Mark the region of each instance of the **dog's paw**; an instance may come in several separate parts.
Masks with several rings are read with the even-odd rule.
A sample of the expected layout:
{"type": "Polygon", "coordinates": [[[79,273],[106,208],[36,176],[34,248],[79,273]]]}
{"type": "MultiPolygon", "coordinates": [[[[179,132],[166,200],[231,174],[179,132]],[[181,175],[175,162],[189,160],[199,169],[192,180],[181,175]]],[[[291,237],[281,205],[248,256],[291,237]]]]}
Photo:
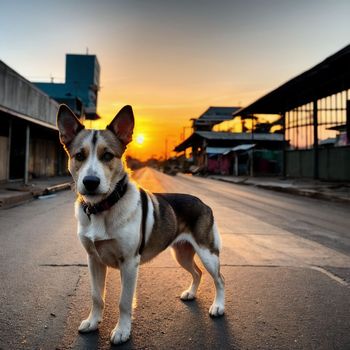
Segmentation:
{"type": "Polygon", "coordinates": [[[184,291],[182,294],[181,293],[180,299],[184,301],[194,300],[195,298],[195,294],[189,290],[184,291]]]}
{"type": "Polygon", "coordinates": [[[97,330],[99,321],[95,321],[88,319],[86,319],[82,321],[78,329],[79,332],[84,333],[91,332],[97,330]]]}
{"type": "Polygon", "coordinates": [[[210,316],[214,317],[218,317],[223,315],[224,313],[224,307],[223,305],[214,303],[210,308],[209,311],[210,316]]]}
{"type": "Polygon", "coordinates": [[[131,330],[130,327],[121,328],[117,325],[112,331],[111,333],[111,337],[110,339],[111,343],[116,344],[120,344],[127,341],[130,337],[131,330]]]}

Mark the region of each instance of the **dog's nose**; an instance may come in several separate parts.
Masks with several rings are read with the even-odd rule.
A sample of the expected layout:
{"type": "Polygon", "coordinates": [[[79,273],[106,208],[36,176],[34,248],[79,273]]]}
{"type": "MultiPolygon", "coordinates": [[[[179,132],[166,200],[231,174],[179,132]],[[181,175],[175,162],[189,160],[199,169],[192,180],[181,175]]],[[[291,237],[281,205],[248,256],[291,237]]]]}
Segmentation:
{"type": "Polygon", "coordinates": [[[83,183],[88,192],[94,191],[96,190],[100,183],[100,179],[98,177],[94,176],[87,176],[83,178],[83,183]]]}

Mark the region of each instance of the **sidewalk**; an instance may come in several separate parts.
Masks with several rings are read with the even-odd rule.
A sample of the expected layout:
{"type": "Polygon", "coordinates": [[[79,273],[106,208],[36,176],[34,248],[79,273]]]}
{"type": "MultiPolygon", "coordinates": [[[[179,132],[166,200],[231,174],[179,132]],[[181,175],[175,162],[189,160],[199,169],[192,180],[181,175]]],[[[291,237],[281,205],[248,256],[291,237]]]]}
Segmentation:
{"type": "Polygon", "coordinates": [[[326,182],[310,179],[287,179],[279,177],[237,177],[233,176],[211,175],[210,178],[226,182],[243,185],[249,185],[265,189],[283,192],[326,200],[336,201],[350,204],[350,183],[344,182],[340,183],[332,182],[326,182]]]}
{"type": "Polygon", "coordinates": [[[22,181],[18,182],[9,182],[0,184],[0,209],[11,208],[9,207],[15,206],[41,196],[52,194],[58,191],[70,189],[71,188],[72,178],[69,176],[58,176],[60,177],[55,177],[34,179],[30,181],[28,185],[24,185],[22,181]]]}

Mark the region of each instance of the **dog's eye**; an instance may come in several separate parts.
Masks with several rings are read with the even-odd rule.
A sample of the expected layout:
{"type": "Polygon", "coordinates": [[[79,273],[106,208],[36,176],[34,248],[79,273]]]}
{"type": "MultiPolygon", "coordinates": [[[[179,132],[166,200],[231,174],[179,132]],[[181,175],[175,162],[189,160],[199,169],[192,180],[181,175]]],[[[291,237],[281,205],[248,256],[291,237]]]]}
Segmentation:
{"type": "Polygon", "coordinates": [[[79,153],[76,153],[75,158],[77,161],[81,161],[80,162],[85,160],[85,156],[82,152],[78,152],[79,153]]]}
{"type": "Polygon", "coordinates": [[[113,154],[109,152],[105,152],[102,156],[102,160],[107,162],[111,161],[114,157],[114,155],[113,154]]]}

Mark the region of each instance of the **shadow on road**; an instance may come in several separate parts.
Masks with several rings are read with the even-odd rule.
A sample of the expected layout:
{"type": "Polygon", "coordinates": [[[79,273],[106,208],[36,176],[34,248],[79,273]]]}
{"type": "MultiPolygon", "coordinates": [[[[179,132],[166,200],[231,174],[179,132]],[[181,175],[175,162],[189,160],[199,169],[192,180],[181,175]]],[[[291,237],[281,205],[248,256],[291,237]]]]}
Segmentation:
{"type": "Polygon", "coordinates": [[[74,349],[82,349],[86,350],[101,349],[119,349],[123,350],[132,349],[182,349],[186,348],[201,349],[238,349],[232,331],[230,332],[229,322],[226,316],[218,318],[210,318],[207,312],[207,301],[198,300],[183,302],[176,300],[180,305],[178,312],[173,308],[164,313],[164,309],[156,320],[149,318],[149,323],[145,324],[143,318],[136,315],[133,326],[132,338],[127,342],[121,345],[114,345],[110,344],[106,336],[97,331],[87,334],[77,334],[74,344],[74,349]],[[174,314],[172,316],[168,315],[170,311],[174,314]],[[174,319],[176,319],[177,323],[173,323],[174,319]],[[145,327],[150,332],[145,331],[145,327]]]}

